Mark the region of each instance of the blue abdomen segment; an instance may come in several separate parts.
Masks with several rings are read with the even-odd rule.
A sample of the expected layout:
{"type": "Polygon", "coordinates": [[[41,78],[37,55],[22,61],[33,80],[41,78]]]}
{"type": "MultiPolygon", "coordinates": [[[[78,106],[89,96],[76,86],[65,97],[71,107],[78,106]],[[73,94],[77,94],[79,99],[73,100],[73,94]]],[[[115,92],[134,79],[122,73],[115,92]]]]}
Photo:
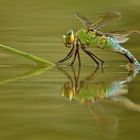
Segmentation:
{"type": "Polygon", "coordinates": [[[114,51],[123,55],[128,59],[130,63],[132,63],[137,66],[140,67],[140,65],[138,61],[133,55],[131,52],[121,46],[119,45],[121,44],[118,44],[117,40],[113,38],[109,37],[107,40],[107,44],[106,44],[108,48],[110,48],[114,51]]]}
{"type": "Polygon", "coordinates": [[[118,43],[116,39],[109,37],[107,39],[107,44],[106,44],[108,48],[111,48],[115,51],[121,48],[121,47],[118,43]]]}

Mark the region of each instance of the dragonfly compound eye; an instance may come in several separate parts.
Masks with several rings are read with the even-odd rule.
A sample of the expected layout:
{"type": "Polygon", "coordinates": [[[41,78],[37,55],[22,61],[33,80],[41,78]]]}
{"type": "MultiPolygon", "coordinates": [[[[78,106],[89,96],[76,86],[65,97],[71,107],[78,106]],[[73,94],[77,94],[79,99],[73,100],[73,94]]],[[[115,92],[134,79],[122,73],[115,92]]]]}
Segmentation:
{"type": "Polygon", "coordinates": [[[68,44],[73,44],[74,40],[74,35],[73,30],[71,30],[67,32],[66,35],[66,40],[68,44]]]}

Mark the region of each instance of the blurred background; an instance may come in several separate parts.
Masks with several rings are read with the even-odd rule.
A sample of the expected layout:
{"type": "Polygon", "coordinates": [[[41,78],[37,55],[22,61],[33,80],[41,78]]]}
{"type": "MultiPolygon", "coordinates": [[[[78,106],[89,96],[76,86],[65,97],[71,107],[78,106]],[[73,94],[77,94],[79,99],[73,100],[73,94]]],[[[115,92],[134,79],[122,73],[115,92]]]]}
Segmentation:
{"type": "MultiPolygon", "coordinates": [[[[66,98],[61,96],[62,88],[65,82],[69,80],[65,74],[56,68],[51,70],[39,69],[35,69],[31,62],[23,58],[15,56],[0,49],[0,130],[0,139],[5,140],[30,140],[63,139],[67,140],[72,139],[80,140],[89,139],[87,140],[96,139],[100,140],[105,139],[115,139],[120,140],[124,139],[131,140],[132,138],[136,140],[140,138],[140,127],[139,123],[140,113],[131,109],[127,109],[108,101],[101,101],[97,108],[102,108],[103,112],[108,112],[104,119],[98,119],[97,115],[92,115],[86,105],[82,104],[77,100],[70,101],[66,98]],[[103,124],[101,120],[107,120],[103,124]]],[[[62,35],[72,28],[75,32],[83,26],[79,20],[75,17],[75,13],[78,12],[87,17],[92,21],[95,22],[102,13],[109,11],[119,11],[122,15],[122,19],[119,21],[113,22],[107,25],[102,31],[107,32],[117,30],[127,30],[136,29],[140,30],[140,0],[87,0],[83,1],[79,0],[54,0],[11,0],[0,0],[0,43],[9,46],[28,52],[47,59],[52,62],[56,62],[65,56],[70,49],[64,47],[62,35]]],[[[121,79],[125,79],[129,74],[124,65],[127,64],[127,60],[118,54],[111,53],[101,50],[96,49],[92,50],[105,61],[104,73],[102,73],[102,82],[112,83],[121,79]]],[[[140,104],[139,86],[140,82],[140,76],[138,73],[131,83],[127,84],[128,91],[127,98],[137,104],[140,104]]],[[[93,61],[88,58],[81,51],[82,58],[81,79],[83,80],[92,73],[95,68],[93,61]]],[[[135,35],[126,43],[122,45],[130,50],[139,61],[140,59],[139,35],[135,35]]],[[[72,70],[69,68],[65,69],[72,74],[72,70]]],[[[100,77],[96,81],[101,82],[100,77]]],[[[94,114],[103,114],[97,112],[94,114]]]]}

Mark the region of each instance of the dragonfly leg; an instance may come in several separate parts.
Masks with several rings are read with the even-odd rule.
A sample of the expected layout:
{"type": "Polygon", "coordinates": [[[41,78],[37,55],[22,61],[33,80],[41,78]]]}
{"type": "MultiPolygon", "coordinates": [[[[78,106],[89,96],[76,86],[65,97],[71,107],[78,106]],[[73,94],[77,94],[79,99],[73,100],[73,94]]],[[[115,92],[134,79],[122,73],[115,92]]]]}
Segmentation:
{"type": "Polygon", "coordinates": [[[103,66],[104,62],[104,61],[94,54],[92,52],[88,51],[88,52],[99,60],[101,61],[101,66],[103,66]]]}
{"type": "Polygon", "coordinates": [[[78,52],[77,53],[78,57],[79,67],[81,66],[81,61],[80,56],[79,49],[78,47],[78,52]]]}
{"type": "Polygon", "coordinates": [[[62,63],[67,60],[71,58],[73,54],[74,50],[74,46],[67,55],[66,57],[61,60],[58,61],[57,64],[60,63],[62,63]]]}
{"type": "Polygon", "coordinates": [[[76,59],[78,53],[78,49],[77,47],[74,55],[74,58],[70,65],[73,65],[76,59]]]}
{"type": "Polygon", "coordinates": [[[94,59],[94,61],[97,65],[99,68],[99,63],[93,55],[91,55],[91,53],[83,48],[81,46],[82,49],[86,54],[92,58],[93,61],[94,59]]]}

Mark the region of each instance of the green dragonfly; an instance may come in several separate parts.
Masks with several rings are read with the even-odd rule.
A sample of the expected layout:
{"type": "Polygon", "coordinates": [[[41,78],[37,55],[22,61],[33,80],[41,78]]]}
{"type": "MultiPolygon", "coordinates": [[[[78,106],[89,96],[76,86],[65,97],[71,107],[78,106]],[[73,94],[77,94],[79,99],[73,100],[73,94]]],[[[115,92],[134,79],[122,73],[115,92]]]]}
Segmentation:
{"type": "Polygon", "coordinates": [[[62,63],[67,60],[71,58],[74,54],[74,58],[72,62],[71,61],[71,65],[73,65],[76,59],[77,58],[78,58],[79,64],[80,67],[81,65],[81,63],[79,49],[82,49],[87,55],[91,57],[92,61],[93,59],[97,65],[98,66],[103,66],[104,61],[100,58],[90,51],[89,52],[88,48],[98,48],[110,50],[114,52],[116,52],[125,56],[129,61],[131,63],[139,67],[140,67],[140,65],[137,59],[133,56],[131,52],[124,48],[119,44],[124,43],[129,39],[128,36],[135,33],[140,33],[138,30],[124,31],[118,31],[106,33],[104,33],[98,30],[100,29],[110,22],[121,18],[121,14],[120,13],[116,11],[111,11],[113,12],[107,12],[101,15],[100,17],[94,24],[87,19],[87,18],[83,16],[78,13],[76,15],[80,20],[86,28],[85,29],[81,29],[74,33],[73,30],[68,31],[67,33],[63,35],[64,42],[65,46],[71,48],[70,52],[68,53],[66,57],[56,63],[62,63]]]}

